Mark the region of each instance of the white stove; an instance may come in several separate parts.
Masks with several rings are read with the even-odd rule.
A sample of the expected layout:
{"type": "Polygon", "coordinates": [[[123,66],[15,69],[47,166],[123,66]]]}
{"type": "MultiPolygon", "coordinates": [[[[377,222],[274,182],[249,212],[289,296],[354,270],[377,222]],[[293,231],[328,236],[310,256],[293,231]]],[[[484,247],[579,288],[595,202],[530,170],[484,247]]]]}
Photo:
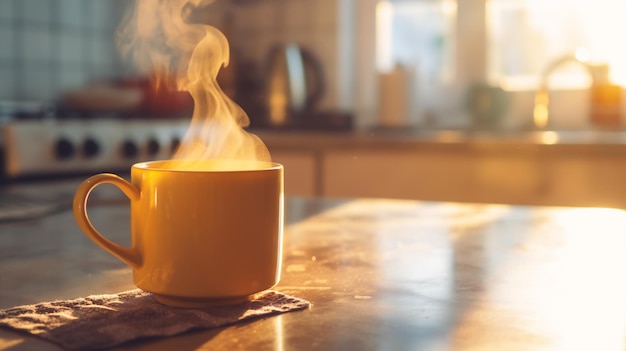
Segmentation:
{"type": "Polygon", "coordinates": [[[4,150],[4,177],[9,179],[92,173],[106,171],[129,171],[131,165],[137,162],[160,159],[168,159],[186,132],[190,122],[188,119],[130,119],[108,118],[80,119],[58,119],[51,118],[34,120],[17,120],[5,123],[2,127],[2,134],[4,150]]]}

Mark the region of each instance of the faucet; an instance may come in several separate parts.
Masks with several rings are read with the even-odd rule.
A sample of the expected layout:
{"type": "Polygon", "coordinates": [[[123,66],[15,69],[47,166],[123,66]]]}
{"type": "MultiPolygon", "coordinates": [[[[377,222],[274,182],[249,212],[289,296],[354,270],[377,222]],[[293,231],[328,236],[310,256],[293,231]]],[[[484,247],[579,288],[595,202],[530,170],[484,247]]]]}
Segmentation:
{"type": "Polygon", "coordinates": [[[541,77],[540,85],[535,94],[533,114],[533,121],[536,128],[542,129],[547,126],[549,119],[549,91],[548,82],[551,74],[563,64],[573,62],[581,64],[588,72],[592,81],[592,87],[595,86],[598,80],[602,79],[602,74],[608,81],[608,65],[604,64],[592,65],[588,64],[585,60],[580,58],[576,55],[568,55],[556,60],[546,67],[541,77]]]}

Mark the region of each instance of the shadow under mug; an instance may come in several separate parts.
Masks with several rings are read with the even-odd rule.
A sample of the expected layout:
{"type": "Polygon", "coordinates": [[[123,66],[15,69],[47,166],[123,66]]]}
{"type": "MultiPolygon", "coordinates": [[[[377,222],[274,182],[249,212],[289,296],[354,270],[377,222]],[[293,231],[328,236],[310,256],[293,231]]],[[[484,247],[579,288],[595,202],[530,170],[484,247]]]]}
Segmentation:
{"type": "Polygon", "coordinates": [[[212,305],[240,303],[249,299],[251,295],[269,289],[279,282],[281,268],[284,202],[283,165],[269,162],[255,162],[253,169],[231,170],[185,170],[165,168],[165,161],[136,163],[131,169],[131,182],[111,173],[94,175],[83,182],[75,193],[73,209],[77,223],[87,237],[131,267],[135,285],[142,290],[155,294],[157,300],[163,304],[182,307],[198,307],[212,305]],[[114,184],[130,199],[131,247],[122,246],[111,241],[96,230],[90,221],[87,212],[89,194],[97,186],[104,183],[114,184]]]}

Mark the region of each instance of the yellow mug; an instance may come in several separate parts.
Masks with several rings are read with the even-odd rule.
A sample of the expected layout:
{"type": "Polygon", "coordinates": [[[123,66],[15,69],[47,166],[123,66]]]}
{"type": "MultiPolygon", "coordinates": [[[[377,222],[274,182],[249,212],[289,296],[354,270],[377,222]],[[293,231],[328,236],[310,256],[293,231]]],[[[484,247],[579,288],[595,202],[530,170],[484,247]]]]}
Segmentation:
{"type": "MultiPolygon", "coordinates": [[[[131,183],[116,175],[108,173],[95,175],[84,181],[77,190],[74,198],[73,209],[76,221],[84,233],[97,244],[133,268],[133,278],[136,286],[155,295],[156,299],[163,304],[181,307],[198,307],[220,304],[232,304],[246,301],[254,294],[270,288],[277,284],[280,277],[282,250],[284,191],[282,165],[269,162],[256,162],[253,168],[234,170],[181,170],[171,166],[171,161],[140,162],[131,167],[131,183]],[[130,199],[131,247],[121,246],[109,240],[95,229],[88,217],[86,207],[90,191],[103,182],[115,185],[130,199]]],[[[209,168],[211,162],[219,162],[222,166],[224,161],[206,161],[209,168]]]]}

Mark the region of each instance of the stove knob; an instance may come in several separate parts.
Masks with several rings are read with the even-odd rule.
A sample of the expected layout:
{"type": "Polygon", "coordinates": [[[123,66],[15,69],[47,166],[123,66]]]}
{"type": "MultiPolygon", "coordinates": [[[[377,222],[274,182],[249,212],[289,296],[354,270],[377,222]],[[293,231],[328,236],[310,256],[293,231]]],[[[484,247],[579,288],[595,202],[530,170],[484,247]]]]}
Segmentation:
{"type": "Polygon", "coordinates": [[[138,151],[139,151],[137,146],[136,143],[130,140],[127,140],[123,142],[121,149],[122,155],[123,157],[128,159],[135,158],[138,156],[138,151]]]}
{"type": "Polygon", "coordinates": [[[175,137],[171,142],[170,145],[170,151],[172,154],[176,152],[180,144],[180,139],[175,137]]]}
{"type": "Polygon", "coordinates": [[[156,156],[160,150],[160,145],[158,141],[154,138],[150,138],[148,141],[147,146],[147,152],[149,156],[156,156]]]}
{"type": "Polygon", "coordinates": [[[87,137],[83,142],[82,147],[82,151],[85,157],[90,158],[97,156],[100,152],[100,146],[96,140],[90,137],[87,137]]]}
{"type": "Polygon", "coordinates": [[[74,146],[71,141],[65,138],[61,138],[56,141],[55,146],[55,155],[57,159],[62,160],[66,160],[71,158],[74,156],[75,150],[74,146]]]}

